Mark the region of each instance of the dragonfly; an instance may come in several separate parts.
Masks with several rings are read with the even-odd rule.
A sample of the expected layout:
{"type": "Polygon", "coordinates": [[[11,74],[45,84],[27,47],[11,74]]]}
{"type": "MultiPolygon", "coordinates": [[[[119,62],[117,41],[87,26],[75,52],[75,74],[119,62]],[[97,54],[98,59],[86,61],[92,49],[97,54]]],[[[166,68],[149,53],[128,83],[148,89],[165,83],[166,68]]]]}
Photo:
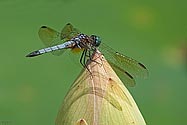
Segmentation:
{"type": "Polygon", "coordinates": [[[47,48],[40,49],[32,52],[25,56],[28,57],[33,57],[41,55],[49,52],[53,54],[54,55],[61,55],[66,49],[70,49],[76,52],[82,52],[81,56],[80,57],[80,63],[84,66],[82,67],[86,67],[86,63],[88,60],[92,60],[91,57],[92,53],[96,52],[96,50],[100,50],[109,63],[120,78],[127,86],[135,86],[135,82],[134,78],[138,77],[142,78],[146,78],[148,75],[148,71],[146,67],[141,63],[131,58],[116,51],[107,45],[101,42],[101,38],[99,36],[95,35],[91,35],[89,36],[80,32],[78,29],[74,28],[72,24],[68,22],[64,27],[61,31],[62,32],[59,32],[47,26],[41,26],[38,33],[41,40],[47,48]]]}

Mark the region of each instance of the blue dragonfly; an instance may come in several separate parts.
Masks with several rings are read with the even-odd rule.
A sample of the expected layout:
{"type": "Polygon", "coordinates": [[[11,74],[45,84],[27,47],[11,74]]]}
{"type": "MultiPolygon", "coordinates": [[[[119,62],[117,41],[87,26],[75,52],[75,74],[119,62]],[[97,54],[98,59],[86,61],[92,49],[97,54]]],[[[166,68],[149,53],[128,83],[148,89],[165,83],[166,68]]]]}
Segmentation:
{"type": "Polygon", "coordinates": [[[86,63],[88,59],[91,60],[91,55],[99,49],[101,52],[103,54],[114,70],[125,84],[128,86],[134,86],[135,82],[134,77],[138,77],[145,78],[148,76],[148,71],[146,67],[141,63],[114,50],[110,47],[103,43],[101,43],[101,39],[99,36],[93,35],[88,36],[88,35],[82,33],[77,29],[72,26],[73,25],[69,23],[64,26],[61,32],[57,32],[57,31],[49,27],[45,26],[43,26],[40,28],[38,33],[41,40],[46,46],[46,48],[40,49],[32,52],[25,56],[28,57],[33,57],[41,55],[47,53],[51,52],[54,55],[61,55],[66,49],[70,49],[76,52],[82,52],[80,59],[80,63],[85,67],[86,67],[86,63]]]}

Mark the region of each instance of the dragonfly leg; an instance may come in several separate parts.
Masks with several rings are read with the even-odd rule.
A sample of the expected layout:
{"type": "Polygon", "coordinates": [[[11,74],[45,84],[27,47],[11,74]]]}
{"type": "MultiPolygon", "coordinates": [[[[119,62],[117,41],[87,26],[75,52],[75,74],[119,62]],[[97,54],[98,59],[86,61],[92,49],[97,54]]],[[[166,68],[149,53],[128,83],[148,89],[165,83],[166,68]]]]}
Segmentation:
{"type": "Polygon", "coordinates": [[[97,51],[93,50],[84,49],[81,55],[80,60],[81,65],[85,68],[91,73],[89,74],[92,74],[87,66],[88,62],[88,61],[92,61],[100,65],[102,64],[92,59],[92,53],[95,52],[97,51]],[[94,52],[92,52],[92,51],[93,51],[94,52]]]}
{"type": "Polygon", "coordinates": [[[81,65],[85,68],[87,68],[89,70],[86,64],[86,59],[87,49],[83,50],[80,60],[81,65]]]}
{"type": "Polygon", "coordinates": [[[84,67],[83,60],[85,52],[85,50],[83,50],[83,51],[80,58],[80,62],[83,67],[84,67]]]}
{"type": "Polygon", "coordinates": [[[86,62],[87,52],[88,52],[86,48],[85,51],[83,58],[83,61],[84,67],[88,67],[86,66],[86,62]]]}
{"type": "Polygon", "coordinates": [[[80,60],[81,65],[88,70],[90,74],[92,74],[87,66],[87,61],[86,60],[87,56],[87,52],[88,52],[86,48],[85,50],[83,50],[80,60]]]}

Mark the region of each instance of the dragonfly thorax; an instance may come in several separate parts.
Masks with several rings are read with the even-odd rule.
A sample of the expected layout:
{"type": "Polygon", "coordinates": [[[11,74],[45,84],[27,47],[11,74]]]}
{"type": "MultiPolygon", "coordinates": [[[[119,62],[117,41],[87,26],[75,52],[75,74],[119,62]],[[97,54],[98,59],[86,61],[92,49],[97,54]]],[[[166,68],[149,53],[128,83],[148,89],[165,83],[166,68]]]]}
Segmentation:
{"type": "Polygon", "coordinates": [[[78,48],[83,49],[81,48],[88,49],[93,49],[99,46],[101,42],[101,41],[100,37],[99,37],[95,35],[88,36],[88,35],[83,34],[79,34],[79,35],[71,39],[71,41],[74,41],[75,43],[74,47],[72,48],[78,48]]]}

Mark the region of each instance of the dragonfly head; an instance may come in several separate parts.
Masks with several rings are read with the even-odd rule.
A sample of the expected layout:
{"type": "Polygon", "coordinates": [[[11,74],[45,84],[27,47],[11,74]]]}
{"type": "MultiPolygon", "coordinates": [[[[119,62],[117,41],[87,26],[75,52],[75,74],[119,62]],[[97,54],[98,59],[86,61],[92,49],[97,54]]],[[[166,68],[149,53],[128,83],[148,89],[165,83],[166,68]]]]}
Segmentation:
{"type": "Polygon", "coordinates": [[[94,46],[97,47],[99,46],[101,42],[101,38],[100,37],[95,35],[91,35],[90,37],[92,38],[94,46]]]}

